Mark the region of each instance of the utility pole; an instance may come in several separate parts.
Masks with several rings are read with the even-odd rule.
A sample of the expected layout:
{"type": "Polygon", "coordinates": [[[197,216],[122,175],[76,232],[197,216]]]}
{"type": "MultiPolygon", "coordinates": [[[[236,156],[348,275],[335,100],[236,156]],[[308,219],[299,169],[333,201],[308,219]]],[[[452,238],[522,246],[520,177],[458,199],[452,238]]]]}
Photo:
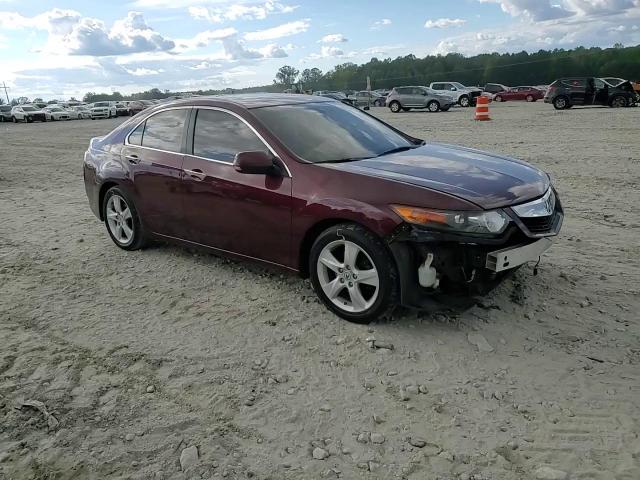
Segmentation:
{"type": "Polygon", "coordinates": [[[2,88],[4,89],[5,95],[7,99],[7,103],[9,104],[10,103],[7,91],[9,90],[8,86],[7,88],[5,83],[3,80],[3,84],[2,88]]]}

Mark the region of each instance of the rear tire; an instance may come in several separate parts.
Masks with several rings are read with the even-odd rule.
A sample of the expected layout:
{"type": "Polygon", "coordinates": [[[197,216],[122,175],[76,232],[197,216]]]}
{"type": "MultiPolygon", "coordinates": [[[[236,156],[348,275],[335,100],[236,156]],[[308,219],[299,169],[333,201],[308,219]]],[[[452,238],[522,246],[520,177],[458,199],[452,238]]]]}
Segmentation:
{"type": "Polygon", "coordinates": [[[17,120],[15,116],[12,116],[12,121],[13,123],[17,123],[17,120]]]}
{"type": "Polygon", "coordinates": [[[427,108],[430,112],[434,113],[439,111],[440,109],[440,105],[438,101],[434,100],[432,100],[427,104],[427,108]]]}
{"type": "Polygon", "coordinates": [[[398,113],[400,112],[402,108],[399,102],[395,101],[394,101],[390,103],[389,107],[392,113],[398,113]]]}
{"type": "Polygon", "coordinates": [[[102,203],[102,213],[106,228],[113,242],[120,248],[127,250],[136,250],[144,247],[147,243],[146,236],[140,218],[133,202],[121,188],[114,186],[105,193],[102,203]]]}
{"type": "Polygon", "coordinates": [[[526,101],[530,103],[535,102],[535,98],[531,95],[529,95],[526,97],[526,101]]]}
{"type": "Polygon", "coordinates": [[[356,323],[366,324],[376,319],[390,314],[397,303],[399,294],[397,269],[394,260],[382,241],[374,234],[360,225],[349,223],[343,223],[329,228],[320,234],[312,246],[309,259],[309,267],[311,282],[315,292],[327,308],[343,319],[356,323]]]}

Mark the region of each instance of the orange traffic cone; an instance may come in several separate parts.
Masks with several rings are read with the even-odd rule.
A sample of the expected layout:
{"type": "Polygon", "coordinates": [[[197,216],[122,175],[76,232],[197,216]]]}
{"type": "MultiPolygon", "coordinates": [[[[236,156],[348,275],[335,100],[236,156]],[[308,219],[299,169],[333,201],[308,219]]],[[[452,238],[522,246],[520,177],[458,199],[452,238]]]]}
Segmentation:
{"type": "Polygon", "coordinates": [[[476,98],[476,102],[475,121],[487,121],[491,120],[489,113],[489,105],[488,107],[489,99],[484,96],[480,96],[476,98]]]}

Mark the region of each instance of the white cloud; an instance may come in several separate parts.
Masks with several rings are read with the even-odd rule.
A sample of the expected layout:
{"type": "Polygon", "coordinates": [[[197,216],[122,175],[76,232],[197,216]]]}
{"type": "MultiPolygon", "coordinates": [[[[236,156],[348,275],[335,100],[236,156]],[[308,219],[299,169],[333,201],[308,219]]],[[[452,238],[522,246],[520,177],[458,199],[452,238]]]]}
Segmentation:
{"type": "Polygon", "coordinates": [[[640,6],[640,0],[527,0],[477,0],[482,3],[499,3],[503,11],[515,17],[522,16],[530,19],[534,21],[543,21],[569,17],[576,15],[583,16],[596,16],[617,14],[640,6]]]}
{"type": "Polygon", "coordinates": [[[503,11],[513,16],[525,16],[530,18],[535,21],[540,21],[561,18],[571,16],[572,12],[568,11],[559,5],[552,4],[550,0],[478,0],[482,3],[499,3],[503,11]]]}
{"type": "Polygon", "coordinates": [[[156,75],[161,73],[164,71],[161,69],[156,70],[145,68],[137,68],[132,70],[126,69],[126,71],[130,74],[134,76],[143,76],[156,75]]]}
{"type": "Polygon", "coordinates": [[[87,17],[83,17],[77,12],[70,10],[53,9],[32,17],[26,17],[14,12],[0,12],[0,27],[8,29],[23,29],[30,28],[47,31],[49,35],[44,51],[51,54],[87,55],[96,56],[121,55],[140,52],[165,51],[173,49],[175,45],[173,41],[165,38],[147,25],[142,14],[138,12],[131,12],[123,19],[115,21],[109,30],[102,21],[87,17]]]}
{"type": "Polygon", "coordinates": [[[323,36],[320,41],[322,43],[343,43],[348,41],[348,39],[342,34],[330,34],[323,36]]]}
{"type": "Polygon", "coordinates": [[[222,43],[228,60],[252,59],[269,58],[282,58],[287,57],[286,51],[282,48],[274,44],[268,45],[259,49],[253,49],[245,47],[244,43],[238,39],[236,35],[233,35],[222,39],[222,43]]]}
{"type": "Polygon", "coordinates": [[[334,58],[341,58],[345,56],[345,54],[343,50],[337,47],[333,46],[322,46],[320,52],[309,55],[309,59],[334,58]]]}
{"type": "Polygon", "coordinates": [[[436,20],[429,20],[425,23],[424,27],[430,29],[435,28],[440,29],[444,29],[452,27],[458,27],[463,26],[467,21],[463,19],[457,19],[441,18],[436,20]]]}
{"type": "Polygon", "coordinates": [[[519,22],[506,28],[481,30],[443,39],[432,52],[442,54],[454,52],[470,55],[492,52],[536,51],[540,49],[563,48],[573,48],[579,46],[592,46],[609,47],[618,42],[628,45],[640,44],[640,30],[636,28],[640,21],[640,6],[614,14],[608,15],[597,13],[589,15],[578,13],[567,18],[538,22],[534,21],[528,14],[523,14],[529,21],[519,22]]]}
{"type": "Polygon", "coordinates": [[[230,27],[216,30],[208,30],[200,32],[190,39],[180,39],[175,41],[176,45],[176,51],[181,52],[206,47],[213,41],[220,40],[238,33],[236,29],[230,27]]]}
{"type": "Polygon", "coordinates": [[[379,30],[383,28],[392,24],[391,20],[387,18],[383,18],[383,19],[374,22],[370,27],[371,30],[379,30]]]}
{"type": "Polygon", "coordinates": [[[189,6],[188,11],[192,17],[199,20],[206,20],[215,23],[220,23],[225,21],[246,20],[261,20],[272,14],[280,14],[293,12],[298,6],[287,5],[273,1],[268,1],[263,3],[251,4],[237,3],[222,7],[189,6]]]}
{"type": "Polygon", "coordinates": [[[251,32],[247,32],[244,36],[245,40],[256,41],[254,40],[260,41],[277,39],[305,32],[310,27],[309,19],[302,20],[287,23],[271,28],[263,30],[251,32]]]}

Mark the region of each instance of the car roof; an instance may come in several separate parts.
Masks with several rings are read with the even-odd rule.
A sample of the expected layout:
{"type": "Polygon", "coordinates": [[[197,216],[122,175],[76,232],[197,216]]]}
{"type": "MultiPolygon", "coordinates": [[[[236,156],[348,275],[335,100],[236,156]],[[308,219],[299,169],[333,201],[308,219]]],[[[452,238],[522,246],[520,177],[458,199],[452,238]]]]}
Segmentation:
{"type": "Polygon", "coordinates": [[[249,109],[273,106],[306,104],[311,103],[332,102],[328,99],[317,95],[291,94],[267,93],[256,93],[254,94],[235,94],[211,96],[194,97],[185,99],[181,99],[161,104],[164,106],[171,105],[200,106],[212,106],[235,105],[249,109]]]}

